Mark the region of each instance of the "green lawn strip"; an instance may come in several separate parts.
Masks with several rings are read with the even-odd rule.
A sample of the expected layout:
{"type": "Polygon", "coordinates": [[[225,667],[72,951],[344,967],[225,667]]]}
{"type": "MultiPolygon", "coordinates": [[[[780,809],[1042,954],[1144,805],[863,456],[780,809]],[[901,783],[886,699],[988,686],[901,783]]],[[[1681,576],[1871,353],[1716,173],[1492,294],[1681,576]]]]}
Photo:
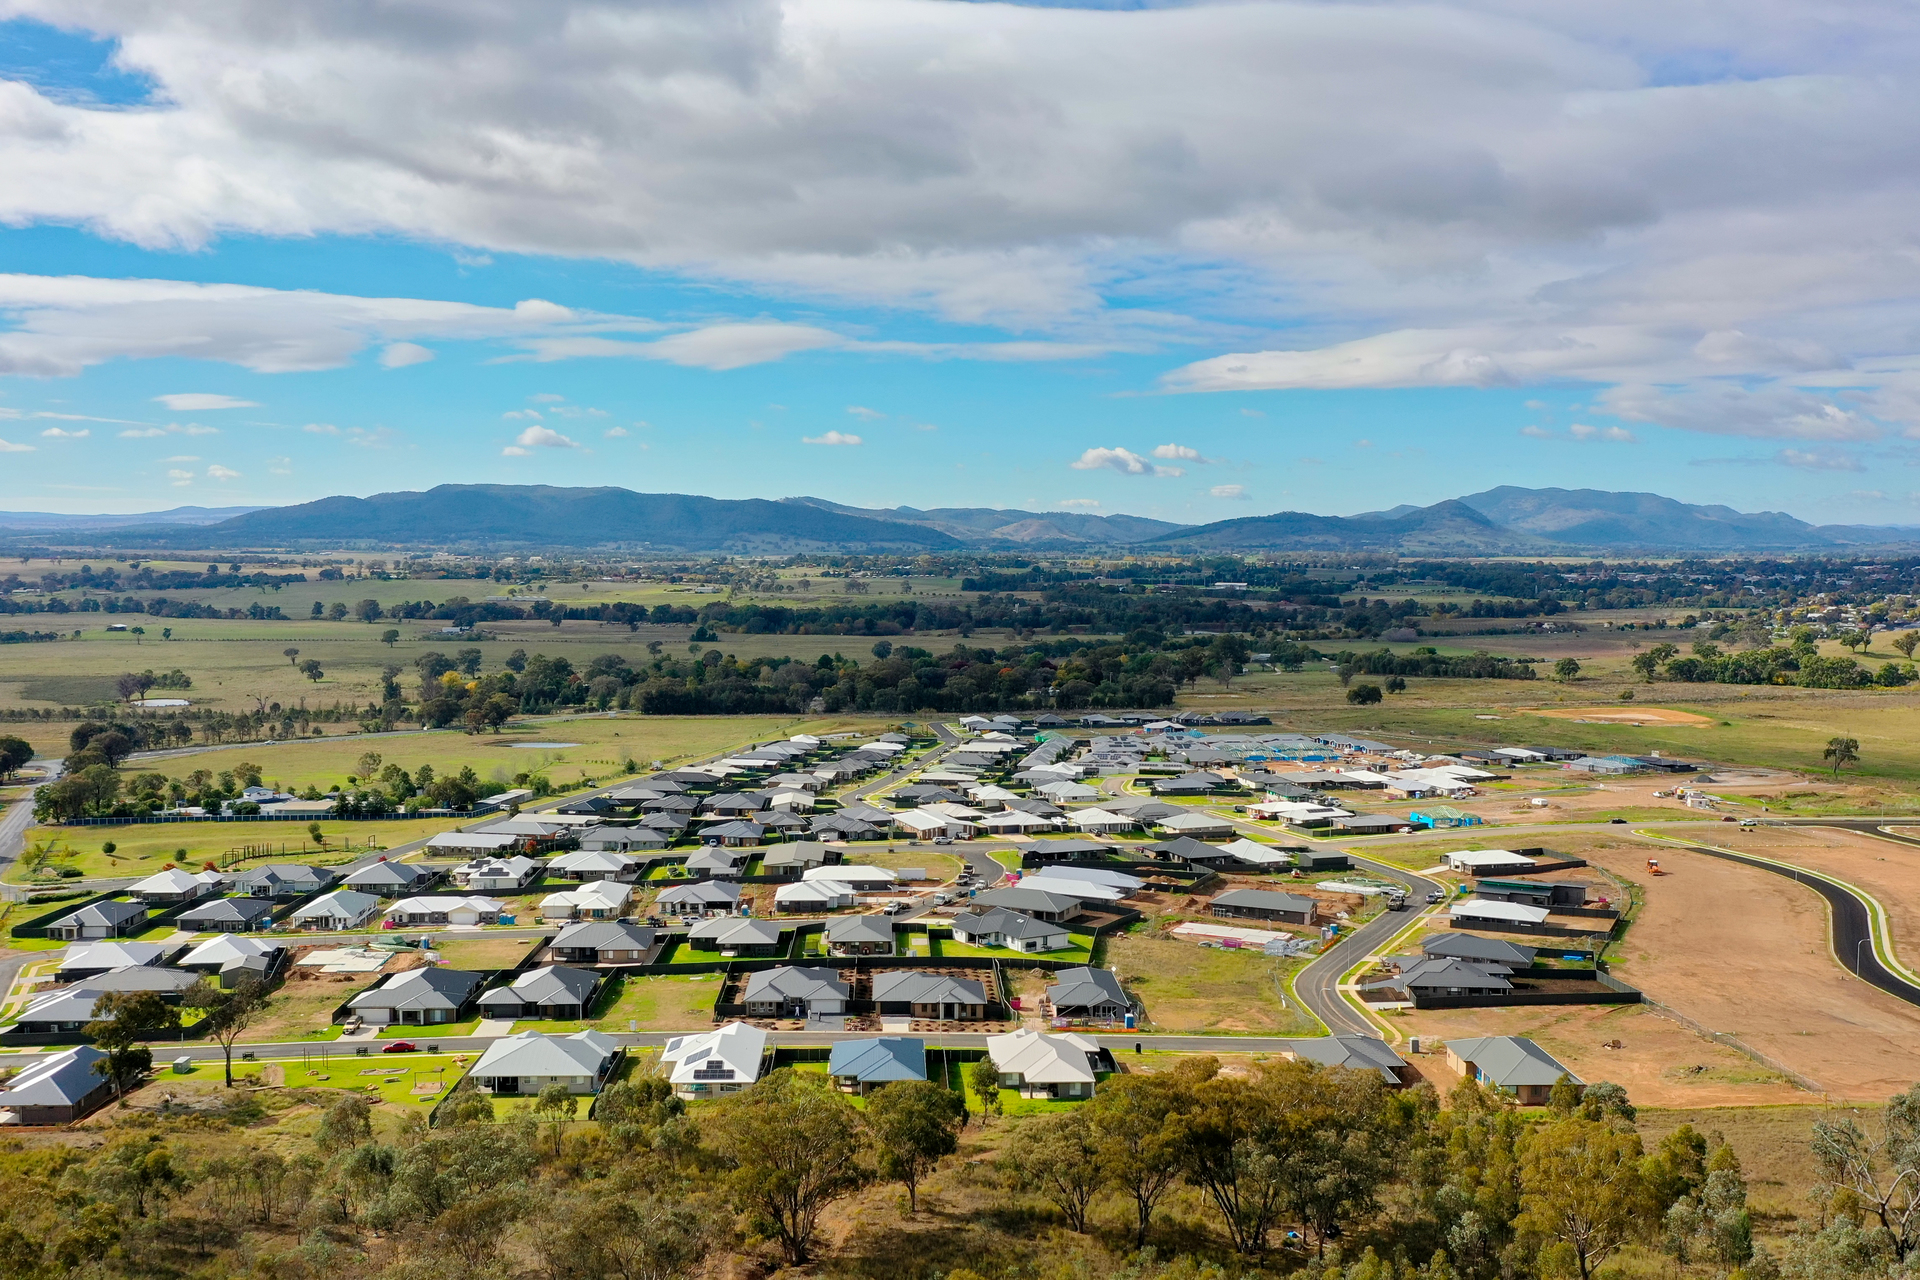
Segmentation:
{"type": "Polygon", "coordinates": [[[1085,939],[1063,949],[1037,953],[1020,952],[1005,948],[991,948],[959,943],[947,938],[932,938],[931,953],[935,958],[987,958],[1016,959],[1024,957],[1052,961],[1086,963],[1091,955],[1091,936],[1070,932],[1069,937],[1085,939]]]}
{"type": "Polygon", "coordinates": [[[326,846],[315,846],[308,837],[307,824],[295,821],[137,824],[83,827],[33,827],[25,833],[24,856],[7,867],[0,880],[23,885],[59,885],[61,868],[79,869],[83,877],[144,877],[159,872],[167,862],[195,870],[208,861],[228,866],[230,852],[250,847],[271,851],[247,858],[234,857],[231,864],[242,867],[276,861],[338,866],[379,850],[423,839],[458,825],[454,819],[375,819],[362,821],[320,821],[326,846]],[[108,855],[101,846],[113,842],[116,851],[108,855]],[[43,865],[38,855],[46,849],[43,865]]]}

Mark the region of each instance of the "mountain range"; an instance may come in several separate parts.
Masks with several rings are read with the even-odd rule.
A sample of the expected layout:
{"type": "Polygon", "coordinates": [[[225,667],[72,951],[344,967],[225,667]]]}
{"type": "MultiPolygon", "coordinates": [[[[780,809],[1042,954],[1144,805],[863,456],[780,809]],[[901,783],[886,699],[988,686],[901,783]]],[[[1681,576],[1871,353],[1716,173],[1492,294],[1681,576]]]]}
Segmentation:
{"type": "Polygon", "coordinates": [[[1504,486],[1422,507],[1407,505],[1345,517],[1291,511],[1190,526],[1136,516],[978,508],[859,508],[814,498],[728,500],[681,494],[646,494],[615,488],[446,484],[427,491],[336,497],[280,508],[181,508],[159,513],[80,517],[0,512],[4,540],[20,544],[30,536],[133,549],[295,549],[433,547],[479,550],[597,548],[672,553],[785,554],[834,551],[912,553],[960,550],[1053,550],[1115,546],[1145,552],[1320,551],[1448,555],[1706,552],[1725,554],[1798,552],[1920,545],[1920,528],[1813,525],[1781,512],[1742,513],[1726,506],[1689,504],[1655,494],[1504,486]]]}

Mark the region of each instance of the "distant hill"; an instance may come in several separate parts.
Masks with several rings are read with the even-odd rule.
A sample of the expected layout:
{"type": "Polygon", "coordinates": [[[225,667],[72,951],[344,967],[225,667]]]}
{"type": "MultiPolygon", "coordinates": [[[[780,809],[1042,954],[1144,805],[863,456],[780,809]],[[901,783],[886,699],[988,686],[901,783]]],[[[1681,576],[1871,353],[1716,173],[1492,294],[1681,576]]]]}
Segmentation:
{"type": "Polygon", "coordinates": [[[1296,512],[1242,518],[1189,528],[1155,540],[1153,546],[1175,550],[1293,550],[1336,551],[1389,550],[1412,554],[1453,555],[1494,554],[1543,546],[1537,538],[1507,530],[1461,501],[1449,500],[1429,507],[1402,509],[1396,514],[1377,513],[1354,517],[1335,517],[1296,512]]]}
{"type": "Polygon", "coordinates": [[[183,506],[164,511],[126,514],[84,515],[37,512],[0,512],[0,529],[28,531],[57,531],[111,529],[138,526],[169,525],[210,525],[244,514],[267,509],[253,506],[210,508],[194,506],[183,506]]]}
{"type": "Polygon", "coordinates": [[[726,500],[675,494],[643,494],[620,488],[563,488],[547,486],[443,485],[427,491],[383,493],[366,498],[333,497],[295,506],[259,510],[194,531],[157,527],[116,531],[116,540],[137,539],[142,546],[230,547],[383,545],[420,546],[625,547],[650,550],[779,553],[818,550],[928,551],[959,547],[958,539],[923,526],[849,516],[803,505],[763,500],[726,500]]]}
{"type": "Polygon", "coordinates": [[[1004,543],[1028,546],[1051,544],[1130,544],[1165,536],[1186,527],[1174,523],[1136,516],[971,508],[953,508],[922,510],[909,507],[870,509],[847,506],[812,497],[798,497],[783,500],[859,517],[915,524],[939,530],[972,543],[1004,543]]]}
{"type": "Polygon", "coordinates": [[[1743,513],[1722,505],[1691,505],[1655,494],[1561,489],[1530,489],[1502,486],[1458,500],[1507,529],[1536,535],[1555,543],[1580,546],[1643,546],[1752,551],[1805,548],[1854,542],[1780,512],[1743,513]]]}

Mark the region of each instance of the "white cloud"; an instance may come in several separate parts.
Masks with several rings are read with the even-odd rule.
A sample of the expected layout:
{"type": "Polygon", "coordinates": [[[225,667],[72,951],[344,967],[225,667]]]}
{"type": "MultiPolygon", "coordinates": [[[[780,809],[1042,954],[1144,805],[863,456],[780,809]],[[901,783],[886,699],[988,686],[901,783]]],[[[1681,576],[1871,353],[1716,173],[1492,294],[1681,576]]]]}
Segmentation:
{"type": "Polygon", "coordinates": [[[196,455],[174,455],[161,460],[167,463],[179,463],[196,462],[201,460],[200,456],[196,455]]]}
{"type": "Polygon", "coordinates": [[[40,434],[43,438],[60,439],[81,439],[88,438],[91,434],[89,429],[82,429],[75,431],[55,427],[43,430],[40,434]]]}
{"type": "Polygon", "coordinates": [[[510,410],[502,414],[502,418],[506,420],[539,420],[543,416],[539,411],[531,409],[524,410],[510,410]]]}
{"type": "Polygon", "coordinates": [[[566,397],[556,393],[535,393],[527,396],[528,402],[551,404],[564,402],[566,397]]]}
{"type": "Polygon", "coordinates": [[[1228,484],[1211,487],[1209,491],[1210,495],[1216,499],[1237,500],[1250,500],[1250,496],[1246,491],[1244,486],[1236,484],[1228,484]]]}
{"type": "Polygon", "coordinates": [[[219,429],[192,423],[188,424],[169,424],[163,427],[148,427],[131,429],[118,433],[120,439],[142,439],[161,438],[171,435],[203,436],[219,434],[219,429]]]}
{"type": "Polygon", "coordinates": [[[1093,511],[1099,509],[1102,504],[1099,500],[1080,498],[1059,500],[1055,505],[1062,508],[1080,511],[1093,511]]]}
{"type": "Polygon", "coordinates": [[[843,433],[836,430],[830,430],[817,437],[803,437],[801,442],[811,445],[838,446],[858,446],[864,443],[863,438],[857,434],[843,433]]]}
{"type": "Polygon", "coordinates": [[[509,457],[527,457],[532,456],[532,450],[510,445],[502,449],[502,455],[509,457]]]}
{"type": "Polygon", "coordinates": [[[1621,443],[1635,443],[1637,439],[1630,430],[1614,425],[1600,427],[1576,423],[1569,426],[1569,435],[1576,440],[1599,440],[1621,443]]]}
{"type": "Polygon", "coordinates": [[[631,433],[624,427],[616,426],[608,429],[603,432],[604,438],[627,438],[631,433]]]}
{"type": "Polygon", "coordinates": [[[1151,456],[1162,459],[1191,461],[1201,463],[1210,462],[1197,449],[1175,443],[1168,443],[1154,447],[1151,456]]]}
{"type": "Polygon", "coordinates": [[[1263,419],[1267,417],[1266,412],[1256,409],[1243,407],[1238,411],[1241,416],[1257,419],[1263,419]]]}
{"type": "Polygon", "coordinates": [[[381,352],[379,362],[384,368],[393,369],[406,367],[432,361],[437,356],[433,350],[415,343],[402,341],[388,344],[381,352]]]}
{"type": "Polygon", "coordinates": [[[1128,475],[1146,475],[1172,477],[1184,475],[1184,469],[1157,465],[1144,457],[1124,448],[1099,448],[1086,449],[1081,456],[1069,465],[1075,470],[1110,469],[1128,475]]]}
{"type": "Polygon", "coordinates": [[[1530,424],[1520,428],[1520,434],[1531,438],[1542,439],[1555,439],[1554,433],[1548,429],[1534,424],[1530,424]]]}
{"type": "Polygon", "coordinates": [[[863,406],[854,405],[847,407],[846,412],[851,415],[866,421],[873,421],[883,419],[887,416],[886,414],[863,406]]]}
{"type": "Polygon", "coordinates": [[[335,424],[321,423],[308,423],[301,428],[303,432],[312,434],[337,436],[341,434],[340,430],[335,424]]]}
{"type": "Polygon", "coordinates": [[[172,393],[153,397],[154,401],[164,405],[173,412],[183,413],[242,408],[259,407],[256,402],[215,393],[172,393]]]}
{"type": "Polygon", "coordinates": [[[35,451],[35,447],[27,444],[16,443],[0,438],[0,453],[19,453],[35,451]]]}
{"type": "Polygon", "coordinates": [[[288,457],[275,457],[268,460],[270,474],[281,476],[293,475],[292,460],[288,457]]]}
{"type": "Polygon", "coordinates": [[[1866,471],[1866,467],[1860,460],[1848,455],[1827,451],[1807,451],[1788,448],[1780,451],[1774,458],[1782,465],[1803,470],[1823,470],[1853,472],[1866,471]]]}
{"type": "Polygon", "coordinates": [[[568,437],[543,425],[534,425],[524,429],[516,439],[515,444],[522,450],[534,448],[556,448],[571,449],[579,447],[577,443],[568,437]]]}
{"type": "Polygon", "coordinates": [[[210,464],[205,474],[211,479],[222,482],[241,477],[241,473],[219,464],[210,464]]]}
{"type": "Polygon", "coordinates": [[[172,469],[166,473],[174,487],[184,487],[190,485],[194,478],[194,473],[188,470],[172,469]]]}

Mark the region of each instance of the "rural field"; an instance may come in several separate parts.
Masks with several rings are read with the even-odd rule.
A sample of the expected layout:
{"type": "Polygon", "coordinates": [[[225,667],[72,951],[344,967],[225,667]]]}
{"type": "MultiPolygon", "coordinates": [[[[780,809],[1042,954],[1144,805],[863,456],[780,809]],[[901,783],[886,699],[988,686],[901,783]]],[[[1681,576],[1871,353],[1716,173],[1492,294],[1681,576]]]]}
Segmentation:
{"type": "Polygon", "coordinates": [[[395,847],[450,829],[448,819],[320,821],[324,845],[314,844],[304,821],[136,824],[75,827],[34,827],[26,833],[26,856],[7,867],[0,881],[23,884],[57,880],[61,868],[78,868],[86,878],[152,875],[169,862],[196,869],[208,861],[224,867],[277,859],[327,865],[350,861],[371,852],[395,847]],[[110,854],[102,847],[110,841],[116,847],[110,854]]]}

